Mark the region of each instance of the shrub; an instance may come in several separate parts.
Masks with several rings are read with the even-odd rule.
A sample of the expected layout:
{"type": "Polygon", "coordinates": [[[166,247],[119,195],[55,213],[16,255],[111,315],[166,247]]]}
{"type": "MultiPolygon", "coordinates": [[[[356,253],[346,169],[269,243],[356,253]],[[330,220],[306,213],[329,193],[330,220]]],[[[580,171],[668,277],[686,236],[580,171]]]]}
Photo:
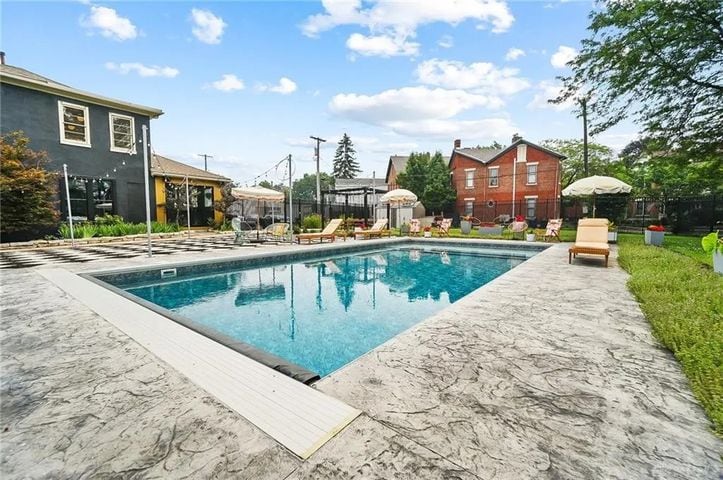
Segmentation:
{"type": "Polygon", "coordinates": [[[95,225],[112,225],[124,223],[124,221],[122,217],[118,215],[104,214],[106,215],[96,217],[94,221],[95,225]]]}
{"type": "Polygon", "coordinates": [[[322,221],[321,220],[321,216],[318,214],[311,214],[303,218],[302,223],[302,228],[306,230],[311,229],[317,229],[321,228],[322,221]]]}

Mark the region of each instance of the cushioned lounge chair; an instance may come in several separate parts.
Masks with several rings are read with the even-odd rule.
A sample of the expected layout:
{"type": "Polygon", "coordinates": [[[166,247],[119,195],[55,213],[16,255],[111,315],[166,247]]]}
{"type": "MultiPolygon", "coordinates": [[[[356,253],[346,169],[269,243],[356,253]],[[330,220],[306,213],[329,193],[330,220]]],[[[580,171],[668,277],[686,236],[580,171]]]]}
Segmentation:
{"type": "Polygon", "coordinates": [[[593,218],[591,219],[581,219],[578,224],[575,244],[569,248],[569,263],[571,263],[573,258],[579,254],[602,255],[605,257],[605,267],[608,267],[609,250],[609,246],[607,242],[608,236],[608,219],[593,218]]]}
{"type": "Polygon", "coordinates": [[[327,239],[334,243],[336,236],[335,232],[336,232],[342,223],[342,219],[332,219],[327,225],[321,232],[317,233],[303,233],[297,235],[297,241],[300,245],[304,239],[309,243],[313,240],[318,240],[322,243],[324,239],[327,239]]]}
{"type": "Polygon", "coordinates": [[[388,219],[378,219],[375,223],[371,228],[367,230],[363,230],[355,231],[356,238],[368,239],[373,238],[381,238],[385,234],[390,237],[391,233],[390,230],[386,229],[388,219]]]}

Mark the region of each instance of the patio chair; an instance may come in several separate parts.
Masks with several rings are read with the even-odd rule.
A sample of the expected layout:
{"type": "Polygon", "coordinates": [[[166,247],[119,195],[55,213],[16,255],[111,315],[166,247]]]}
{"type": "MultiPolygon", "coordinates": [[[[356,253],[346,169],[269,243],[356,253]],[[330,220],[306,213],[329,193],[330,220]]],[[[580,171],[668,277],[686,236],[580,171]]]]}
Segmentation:
{"type": "Polygon", "coordinates": [[[282,241],[286,240],[286,236],[288,232],[289,224],[287,223],[280,222],[278,223],[274,223],[270,225],[264,229],[264,238],[268,240],[278,241],[282,241]]]}
{"type": "Polygon", "coordinates": [[[391,236],[391,231],[386,228],[388,220],[385,218],[377,220],[371,228],[367,230],[363,230],[355,231],[355,237],[363,239],[377,238],[381,238],[385,233],[387,236],[391,236]]]}
{"type": "Polygon", "coordinates": [[[605,257],[605,266],[607,269],[609,254],[609,246],[607,242],[608,236],[608,219],[592,218],[590,219],[581,219],[578,224],[575,244],[569,248],[569,262],[571,265],[573,259],[579,254],[602,255],[605,257]]]}
{"type": "Polygon", "coordinates": [[[559,233],[562,227],[562,219],[551,219],[547,222],[546,229],[544,235],[544,240],[547,241],[552,239],[557,238],[557,240],[561,242],[561,239],[559,233]]]}
{"type": "Polygon", "coordinates": [[[513,239],[515,238],[515,234],[520,233],[522,234],[522,238],[524,239],[524,234],[528,228],[528,224],[523,221],[513,221],[507,228],[511,234],[513,239]]]}
{"type": "Polygon", "coordinates": [[[410,222],[409,231],[409,235],[412,236],[417,236],[419,235],[421,231],[420,220],[418,219],[411,219],[410,222]]]}
{"type": "Polygon", "coordinates": [[[233,231],[235,235],[234,240],[234,244],[238,244],[243,245],[248,240],[247,235],[250,230],[250,225],[246,222],[242,221],[239,217],[234,217],[231,221],[231,226],[233,231]]]}
{"type": "Polygon", "coordinates": [[[332,242],[334,242],[336,237],[335,233],[339,228],[342,223],[343,219],[332,219],[327,225],[321,232],[317,233],[302,233],[297,235],[297,242],[301,245],[302,240],[306,240],[310,244],[312,240],[318,240],[323,243],[323,239],[328,239],[332,242]]]}
{"type": "Polygon", "coordinates": [[[438,231],[438,236],[443,237],[449,237],[449,230],[451,226],[452,222],[452,218],[443,218],[439,224],[438,231]]]}

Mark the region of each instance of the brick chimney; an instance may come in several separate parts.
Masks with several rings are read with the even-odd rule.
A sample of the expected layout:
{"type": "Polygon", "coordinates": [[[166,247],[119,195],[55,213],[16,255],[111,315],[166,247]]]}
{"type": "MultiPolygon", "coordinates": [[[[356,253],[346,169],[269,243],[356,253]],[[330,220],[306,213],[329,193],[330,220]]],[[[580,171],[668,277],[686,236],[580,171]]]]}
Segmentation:
{"type": "Polygon", "coordinates": [[[0,63],[1,65],[5,65],[5,53],[4,51],[0,51],[0,63]]]}
{"type": "Polygon", "coordinates": [[[461,148],[461,139],[455,139],[454,142],[454,149],[461,148]]]}

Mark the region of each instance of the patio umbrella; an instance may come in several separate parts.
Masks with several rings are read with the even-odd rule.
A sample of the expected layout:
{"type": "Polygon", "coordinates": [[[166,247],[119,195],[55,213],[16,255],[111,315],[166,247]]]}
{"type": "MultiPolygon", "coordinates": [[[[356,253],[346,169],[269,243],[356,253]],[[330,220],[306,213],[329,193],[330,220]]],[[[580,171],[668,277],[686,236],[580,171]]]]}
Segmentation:
{"type": "Polygon", "coordinates": [[[413,203],[417,201],[417,195],[410,191],[405,189],[396,189],[388,192],[383,195],[380,199],[380,203],[392,205],[396,205],[397,209],[397,217],[399,217],[399,207],[404,204],[409,204],[413,203]]]}
{"type": "Polygon", "coordinates": [[[593,217],[595,217],[595,197],[599,194],[606,194],[629,193],[633,187],[613,177],[603,176],[590,176],[574,182],[561,191],[563,196],[582,196],[593,195],[593,217]]]}
{"type": "Polygon", "coordinates": [[[260,222],[260,201],[270,201],[272,202],[283,201],[285,197],[283,192],[282,192],[262,187],[255,186],[251,187],[240,187],[232,188],[231,195],[236,198],[242,200],[257,200],[257,239],[259,238],[260,222]]]}

